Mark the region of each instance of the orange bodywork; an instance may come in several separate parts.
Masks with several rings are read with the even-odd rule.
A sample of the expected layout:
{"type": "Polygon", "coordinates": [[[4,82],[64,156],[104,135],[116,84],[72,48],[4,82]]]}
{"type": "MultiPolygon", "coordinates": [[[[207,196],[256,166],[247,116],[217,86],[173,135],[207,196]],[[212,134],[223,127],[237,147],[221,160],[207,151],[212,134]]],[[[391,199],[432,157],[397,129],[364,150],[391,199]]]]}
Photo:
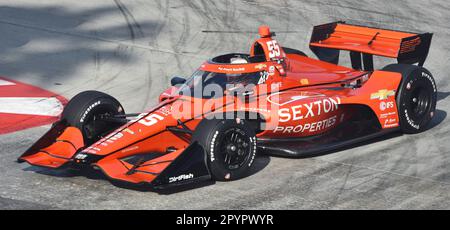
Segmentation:
{"type": "MultiPolygon", "coordinates": [[[[276,85],[278,89],[262,91],[256,90],[244,100],[227,94],[222,98],[208,99],[177,95],[177,87],[170,87],[160,95],[160,103],[90,146],[84,146],[82,134],[76,127],[65,127],[52,143],[39,149],[32,149],[19,158],[33,165],[57,168],[68,163],[88,164],[100,169],[110,178],[131,183],[152,183],[166,173],[169,167],[180,164],[177,160],[189,153],[188,149],[192,148],[191,136],[203,119],[211,115],[239,112],[255,113],[261,116],[266,128],[257,134],[258,139],[301,138],[324,134],[350,120],[359,112],[355,109],[355,105],[367,108],[371,111],[382,130],[399,128],[399,120],[397,111],[396,94],[401,81],[401,74],[382,71],[367,71],[345,67],[295,54],[286,53],[271,35],[269,28],[260,29],[261,37],[252,44],[249,57],[257,56],[263,52],[264,60],[256,63],[241,63],[235,64],[206,61],[200,66],[199,71],[229,74],[236,74],[262,72],[266,74],[265,85],[276,85]],[[179,102],[193,110],[188,112],[189,116],[180,118],[176,117],[173,111],[179,102]],[[169,128],[185,129],[186,133],[173,131],[169,128]],[[197,111],[199,105],[203,107],[208,104],[208,109],[197,111]]],[[[398,57],[404,39],[416,35],[411,33],[384,30],[337,23],[327,35],[316,41],[311,42],[310,46],[347,50],[389,57],[398,57]]],[[[175,181],[177,180],[165,175],[164,180],[175,181]]]]}
{"type": "Polygon", "coordinates": [[[312,46],[345,50],[357,51],[365,53],[388,57],[396,58],[399,52],[402,39],[417,35],[417,34],[395,31],[387,30],[343,24],[337,24],[334,32],[330,34],[328,38],[309,44],[312,46]],[[370,41],[375,37],[375,38],[371,43],[370,41]]]}
{"type": "Polygon", "coordinates": [[[54,141],[52,144],[44,148],[31,152],[34,154],[27,153],[23,155],[20,159],[29,163],[29,164],[46,167],[53,168],[58,168],[68,162],[72,160],[73,155],[80,149],[84,147],[83,138],[80,130],[74,127],[67,127],[54,141]]]}

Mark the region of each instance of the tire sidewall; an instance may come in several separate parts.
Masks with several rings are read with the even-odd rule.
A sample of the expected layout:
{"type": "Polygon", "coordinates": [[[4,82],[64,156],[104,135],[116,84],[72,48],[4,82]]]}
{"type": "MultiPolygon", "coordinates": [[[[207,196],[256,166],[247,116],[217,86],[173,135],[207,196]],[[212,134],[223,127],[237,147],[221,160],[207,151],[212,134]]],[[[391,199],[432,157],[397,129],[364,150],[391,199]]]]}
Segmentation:
{"type": "Polygon", "coordinates": [[[86,91],[77,95],[71,99],[63,111],[61,119],[66,121],[69,124],[67,125],[76,127],[81,130],[84,138],[85,143],[89,143],[94,142],[87,137],[84,128],[85,124],[89,121],[92,116],[97,113],[101,110],[107,110],[115,113],[116,114],[126,114],[121,104],[113,97],[103,93],[95,91],[86,91]]]}
{"type": "Polygon", "coordinates": [[[424,68],[420,67],[414,66],[416,68],[411,68],[407,73],[403,73],[403,77],[401,86],[398,92],[397,101],[400,123],[403,132],[408,133],[418,133],[424,131],[426,127],[431,120],[434,113],[436,107],[437,91],[436,84],[430,72],[424,68]],[[427,108],[423,116],[418,118],[412,113],[412,109],[409,101],[413,99],[411,97],[412,92],[418,87],[422,87],[427,90],[431,98],[430,103],[427,108]]]}
{"type": "Polygon", "coordinates": [[[206,160],[212,176],[216,180],[222,181],[227,180],[235,180],[246,176],[253,164],[255,159],[257,150],[256,135],[254,130],[247,125],[245,120],[241,120],[239,124],[233,119],[228,119],[226,120],[205,120],[201,122],[193,137],[193,140],[197,140],[202,146],[206,154],[206,160]],[[220,161],[222,152],[218,151],[218,147],[223,136],[229,130],[239,132],[249,139],[250,147],[250,151],[241,167],[232,170],[228,169],[224,163],[220,161]]]}

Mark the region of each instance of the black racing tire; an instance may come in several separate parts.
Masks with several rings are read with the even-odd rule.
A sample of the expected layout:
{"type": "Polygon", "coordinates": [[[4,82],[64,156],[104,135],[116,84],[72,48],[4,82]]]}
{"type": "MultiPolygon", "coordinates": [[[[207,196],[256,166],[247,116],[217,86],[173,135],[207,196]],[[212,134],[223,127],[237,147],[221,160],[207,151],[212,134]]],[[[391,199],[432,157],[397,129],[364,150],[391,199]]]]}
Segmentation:
{"type": "Polygon", "coordinates": [[[426,69],[420,66],[405,64],[392,64],[381,69],[384,71],[396,72],[402,74],[402,80],[397,92],[396,97],[399,115],[400,126],[403,132],[409,134],[420,133],[426,129],[433,117],[435,112],[437,99],[437,89],[435,81],[431,73],[426,69]]]}
{"type": "Polygon", "coordinates": [[[103,136],[122,125],[121,123],[113,123],[100,120],[98,116],[105,115],[111,115],[126,114],[121,104],[113,97],[104,93],[96,91],[84,91],[73,97],[67,104],[62,113],[61,120],[65,120],[69,126],[74,126],[81,130],[84,140],[85,145],[89,145],[99,140],[103,136]]]}
{"type": "Polygon", "coordinates": [[[219,181],[235,180],[244,177],[248,175],[256,157],[257,144],[256,143],[256,135],[254,129],[245,120],[227,119],[211,119],[213,120],[204,119],[198,126],[193,135],[192,140],[198,142],[203,148],[206,154],[207,159],[206,159],[212,178],[219,181]]]}
{"type": "Polygon", "coordinates": [[[301,56],[308,57],[305,53],[299,50],[286,47],[282,47],[283,51],[287,54],[296,54],[301,56]]]}

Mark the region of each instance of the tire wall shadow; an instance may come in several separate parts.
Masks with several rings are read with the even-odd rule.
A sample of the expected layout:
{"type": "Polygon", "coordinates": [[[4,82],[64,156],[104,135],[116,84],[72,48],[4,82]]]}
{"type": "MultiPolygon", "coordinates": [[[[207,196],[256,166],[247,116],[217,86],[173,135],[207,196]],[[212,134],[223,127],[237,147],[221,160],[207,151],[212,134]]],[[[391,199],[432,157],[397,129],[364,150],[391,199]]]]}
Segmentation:
{"type": "MultiPolygon", "coordinates": [[[[101,20],[119,12],[116,6],[103,6],[95,8],[82,10],[69,9],[64,7],[46,6],[23,7],[11,6],[0,6],[0,30],[9,31],[0,35],[0,52],[3,57],[0,63],[0,74],[19,81],[28,80],[30,75],[35,77],[31,80],[39,85],[45,86],[75,76],[79,67],[97,61],[99,57],[113,63],[128,63],[134,61],[136,57],[121,46],[119,42],[137,38],[152,40],[153,34],[131,30],[128,21],[116,23],[110,26],[93,26],[85,26],[86,22],[92,23],[101,20]],[[104,46],[105,42],[113,45],[104,46]]],[[[139,22],[138,28],[149,31],[159,27],[161,23],[148,20],[139,22]]]]}

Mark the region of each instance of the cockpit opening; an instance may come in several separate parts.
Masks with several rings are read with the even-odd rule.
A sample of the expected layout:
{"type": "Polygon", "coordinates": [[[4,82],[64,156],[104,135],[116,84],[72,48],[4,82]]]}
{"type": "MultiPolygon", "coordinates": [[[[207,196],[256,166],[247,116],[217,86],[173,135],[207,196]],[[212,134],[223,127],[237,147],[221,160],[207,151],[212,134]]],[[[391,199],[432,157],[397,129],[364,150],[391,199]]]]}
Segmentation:
{"type": "Polygon", "coordinates": [[[212,64],[213,63],[222,64],[240,64],[255,63],[266,62],[264,53],[261,55],[250,56],[249,54],[237,53],[229,53],[231,54],[226,54],[215,57],[211,59],[212,64]]]}

